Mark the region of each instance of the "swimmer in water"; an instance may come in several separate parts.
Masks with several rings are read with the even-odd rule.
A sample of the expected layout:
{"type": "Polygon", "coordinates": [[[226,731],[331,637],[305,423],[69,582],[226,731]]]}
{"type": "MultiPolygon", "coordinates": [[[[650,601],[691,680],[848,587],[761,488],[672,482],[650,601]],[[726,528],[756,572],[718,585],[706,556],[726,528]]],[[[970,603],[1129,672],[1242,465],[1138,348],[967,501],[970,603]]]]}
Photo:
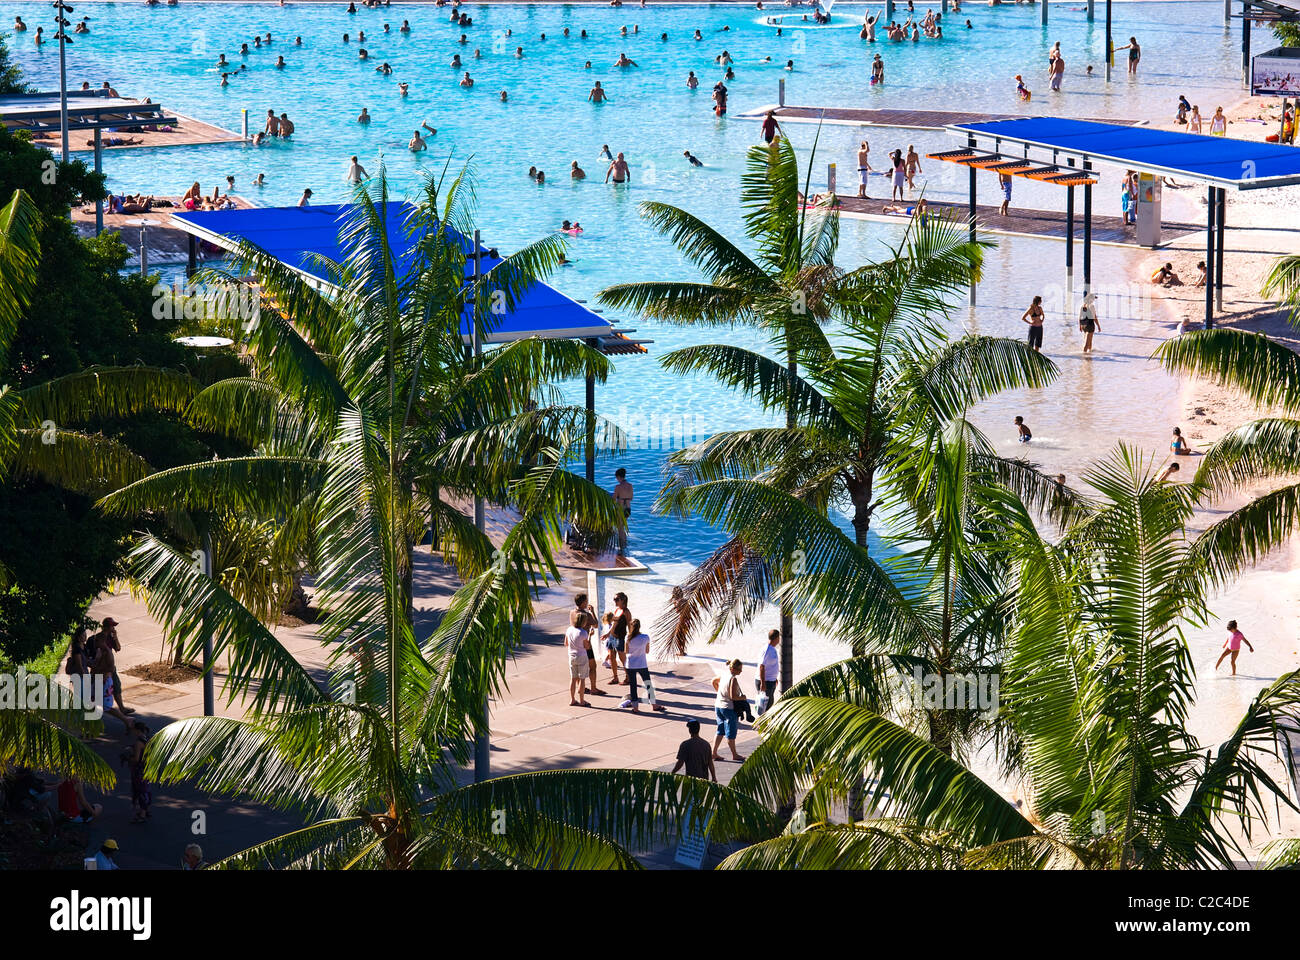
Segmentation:
{"type": "Polygon", "coordinates": [[[611,163],[607,171],[605,182],[610,182],[611,175],[613,178],[613,183],[617,185],[631,182],[630,168],[621,151],[611,163]]]}
{"type": "Polygon", "coordinates": [[[252,182],[253,185],[257,187],[263,187],[265,184],[265,177],[264,173],[259,173],[255,179],[252,182]]]}
{"type": "Polygon", "coordinates": [[[358,51],[358,60],[368,60],[368,50],[365,48],[360,48],[358,51]]]}
{"type": "Polygon", "coordinates": [[[399,29],[399,33],[411,33],[411,28],[408,20],[403,20],[402,25],[399,29]]]}
{"type": "Polygon", "coordinates": [[[368,173],[360,163],[357,156],[353,155],[350,159],[349,166],[345,175],[345,180],[354,185],[359,184],[370,177],[368,173]]]}
{"type": "Polygon", "coordinates": [[[369,124],[371,120],[371,117],[368,112],[367,108],[363,106],[360,114],[357,119],[357,122],[361,124],[369,124]]]}
{"type": "Polygon", "coordinates": [[[462,87],[469,88],[473,86],[474,82],[467,70],[463,76],[459,84],[462,87]]]}
{"type": "Polygon", "coordinates": [[[499,96],[499,100],[503,103],[508,102],[508,94],[506,90],[501,90],[499,96]]]}
{"type": "Polygon", "coordinates": [[[702,167],[703,164],[697,157],[693,156],[689,150],[684,150],[683,155],[693,167],[702,167]]]}
{"type": "Polygon", "coordinates": [[[408,144],[408,149],[413,152],[419,152],[427,149],[427,143],[417,128],[414,132],[408,144]]]}
{"type": "Polygon", "coordinates": [[[282,69],[286,67],[287,65],[284,59],[283,55],[279,55],[275,64],[276,67],[282,69]]]}
{"type": "Polygon", "coordinates": [[[399,92],[401,97],[407,97],[409,92],[409,83],[403,82],[398,84],[399,92]]]}
{"type": "Polygon", "coordinates": [[[571,179],[576,180],[582,180],[586,178],[586,174],[579,165],[578,161],[574,160],[571,164],[571,179]]]}
{"type": "Polygon", "coordinates": [[[524,58],[524,52],[522,46],[517,46],[514,55],[517,58],[524,58]]]}
{"type": "Polygon", "coordinates": [[[606,92],[602,87],[600,81],[595,81],[595,85],[588,95],[588,100],[593,103],[598,103],[607,102],[608,98],[606,92]]]}
{"type": "Polygon", "coordinates": [[[703,38],[700,30],[696,29],[694,33],[693,39],[699,41],[703,40],[703,38]]]}
{"type": "Polygon", "coordinates": [[[785,70],[790,71],[794,71],[794,65],[793,60],[788,60],[784,68],[785,70]]]}
{"type": "Polygon", "coordinates": [[[602,160],[612,160],[613,156],[611,152],[608,144],[604,144],[598,156],[602,160]]]}
{"type": "Polygon", "coordinates": [[[620,54],[614,65],[618,67],[627,67],[631,66],[633,67],[638,66],[636,62],[627,57],[625,53],[620,53],[620,54]]]}
{"type": "Polygon", "coordinates": [[[455,54],[449,66],[454,69],[460,69],[463,65],[459,54],[455,54]]]}
{"type": "Polygon", "coordinates": [[[699,82],[693,71],[689,71],[686,81],[686,86],[690,89],[694,89],[698,88],[699,82]]]}
{"type": "Polygon", "coordinates": [[[592,62],[589,60],[585,62],[584,69],[588,70],[592,69],[592,62]]]}

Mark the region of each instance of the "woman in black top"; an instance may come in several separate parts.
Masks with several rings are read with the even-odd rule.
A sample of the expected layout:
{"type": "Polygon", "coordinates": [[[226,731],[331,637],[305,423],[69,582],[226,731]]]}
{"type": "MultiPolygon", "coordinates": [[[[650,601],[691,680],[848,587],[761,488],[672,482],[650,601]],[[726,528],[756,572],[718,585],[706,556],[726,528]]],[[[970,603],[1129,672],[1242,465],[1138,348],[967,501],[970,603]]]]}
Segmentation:
{"type": "Polygon", "coordinates": [[[614,620],[611,630],[611,641],[619,663],[623,665],[625,675],[622,680],[617,679],[617,670],[615,670],[614,684],[627,683],[626,670],[626,641],[631,617],[628,608],[628,599],[625,593],[620,592],[614,595],[614,608],[613,612],[614,620]]]}

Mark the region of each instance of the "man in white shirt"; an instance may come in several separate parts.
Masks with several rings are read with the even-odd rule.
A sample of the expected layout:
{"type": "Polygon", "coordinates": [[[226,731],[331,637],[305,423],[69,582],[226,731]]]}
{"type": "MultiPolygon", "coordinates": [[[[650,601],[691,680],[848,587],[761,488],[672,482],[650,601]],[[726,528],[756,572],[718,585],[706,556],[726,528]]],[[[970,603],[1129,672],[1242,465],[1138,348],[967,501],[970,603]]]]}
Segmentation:
{"type": "Polygon", "coordinates": [[[762,653],[759,664],[756,686],[759,691],[766,694],[767,702],[765,709],[769,709],[775,700],[776,689],[780,674],[780,664],[779,649],[781,641],[781,632],[774,628],[769,634],[768,644],[762,653]]]}

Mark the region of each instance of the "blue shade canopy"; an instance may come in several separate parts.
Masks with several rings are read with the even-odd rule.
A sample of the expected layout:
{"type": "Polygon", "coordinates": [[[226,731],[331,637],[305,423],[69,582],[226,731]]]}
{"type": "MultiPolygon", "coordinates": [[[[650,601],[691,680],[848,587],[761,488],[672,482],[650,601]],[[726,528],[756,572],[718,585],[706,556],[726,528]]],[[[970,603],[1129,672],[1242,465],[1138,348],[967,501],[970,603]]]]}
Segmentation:
{"type": "MultiPolygon", "coordinates": [[[[327,285],[330,281],[312,260],[314,254],[339,262],[346,257],[339,235],[352,210],[351,204],[298,207],[257,208],[199,212],[176,212],[170,218],[178,229],[231,251],[239,240],[248,240],[305,277],[327,285]]],[[[611,335],[612,325],[596,313],[544,283],[536,282],[523,293],[512,312],[485,316],[486,342],[505,342],[536,336],[547,338],[597,338],[611,335]]],[[[414,207],[406,203],[390,203],[385,210],[385,227],[397,261],[396,270],[399,276],[411,267],[415,258],[414,244],[408,234],[407,221],[414,207]]],[[[487,272],[502,260],[488,255],[488,248],[480,245],[482,271],[487,272]]],[[[472,250],[474,241],[450,230],[468,255],[472,250]]],[[[462,334],[468,341],[471,329],[468,317],[462,322],[462,334]]],[[[467,264],[467,274],[472,273],[472,264],[467,264]]]]}
{"type": "Polygon", "coordinates": [[[955,135],[986,140],[996,138],[1003,143],[1061,152],[1073,156],[1240,190],[1259,189],[1300,183],[1300,150],[1290,146],[1099,122],[1047,117],[1033,117],[948,126],[947,130],[955,135]]]}

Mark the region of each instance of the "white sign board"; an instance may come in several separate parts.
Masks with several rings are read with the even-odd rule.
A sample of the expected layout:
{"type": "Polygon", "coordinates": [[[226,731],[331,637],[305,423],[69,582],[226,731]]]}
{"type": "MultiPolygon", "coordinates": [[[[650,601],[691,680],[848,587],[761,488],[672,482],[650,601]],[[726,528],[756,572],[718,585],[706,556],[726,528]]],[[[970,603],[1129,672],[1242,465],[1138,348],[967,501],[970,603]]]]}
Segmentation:
{"type": "Polygon", "coordinates": [[[712,815],[711,813],[701,822],[696,819],[692,810],[685,812],[682,836],[677,848],[674,859],[676,863],[696,869],[700,869],[709,847],[708,837],[711,827],[712,815]]]}
{"type": "Polygon", "coordinates": [[[1288,97],[1300,96],[1300,49],[1280,48],[1254,57],[1252,62],[1251,95],[1288,97]]]}

